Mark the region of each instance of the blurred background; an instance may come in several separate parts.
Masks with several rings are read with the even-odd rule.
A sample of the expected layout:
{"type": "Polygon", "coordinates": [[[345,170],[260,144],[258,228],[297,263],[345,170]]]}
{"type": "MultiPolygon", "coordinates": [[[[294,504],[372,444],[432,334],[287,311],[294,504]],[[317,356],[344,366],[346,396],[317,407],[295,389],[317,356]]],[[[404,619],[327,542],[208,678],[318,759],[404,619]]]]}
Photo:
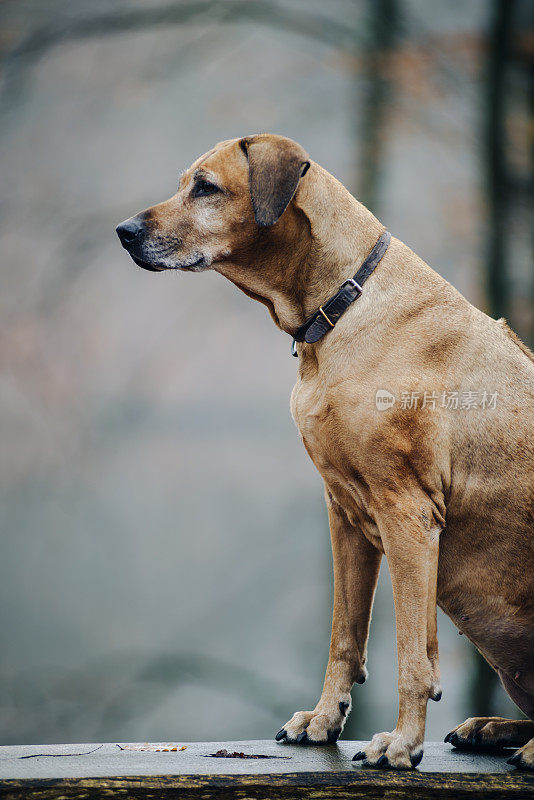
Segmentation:
{"type": "MultiPolygon", "coordinates": [[[[533,345],[534,7],[532,0],[308,0],[166,0],[3,0],[0,5],[1,93],[1,372],[0,743],[270,738],[296,709],[313,708],[320,693],[328,652],[332,594],[330,542],[320,479],[301,445],[288,408],[296,370],[288,337],[274,327],[267,312],[215,274],[154,274],[135,268],[113,231],[119,221],[174,193],[180,170],[219,140],[267,130],[292,137],[367,204],[391,230],[477,305],[493,316],[505,315],[522,338],[533,345]]],[[[519,715],[467,640],[439,614],[443,701],[429,706],[427,738],[438,739],[472,713],[519,715]]],[[[366,739],[395,725],[397,704],[394,617],[389,576],[383,567],[374,611],[369,651],[370,680],[353,691],[354,710],[343,737],[366,739]]]]}

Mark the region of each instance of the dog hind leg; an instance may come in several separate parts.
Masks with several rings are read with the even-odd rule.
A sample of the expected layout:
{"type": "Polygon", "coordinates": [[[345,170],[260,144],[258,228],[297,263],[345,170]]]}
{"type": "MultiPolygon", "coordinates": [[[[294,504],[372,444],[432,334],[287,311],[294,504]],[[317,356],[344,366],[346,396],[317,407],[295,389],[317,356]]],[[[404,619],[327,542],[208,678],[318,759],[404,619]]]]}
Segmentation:
{"type": "MultiPolygon", "coordinates": [[[[466,720],[447,734],[444,740],[459,749],[476,749],[513,747],[518,749],[507,762],[521,769],[534,770],[534,720],[510,720],[497,717],[475,717],[466,720]]],[[[534,697],[528,694],[509,676],[501,670],[497,671],[505,689],[513,701],[525,713],[534,718],[534,697]]]]}
{"type": "Polygon", "coordinates": [[[527,720],[513,720],[496,717],[471,717],[459,725],[447,734],[445,741],[460,749],[520,747],[528,742],[534,734],[534,722],[527,720]]]}

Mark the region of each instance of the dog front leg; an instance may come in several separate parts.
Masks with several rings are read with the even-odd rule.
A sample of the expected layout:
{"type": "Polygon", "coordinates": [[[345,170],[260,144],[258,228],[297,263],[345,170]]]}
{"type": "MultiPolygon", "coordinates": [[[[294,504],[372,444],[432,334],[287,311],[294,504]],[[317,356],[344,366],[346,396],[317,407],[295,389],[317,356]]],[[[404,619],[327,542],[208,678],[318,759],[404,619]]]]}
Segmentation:
{"type": "Polygon", "coordinates": [[[329,659],[322,694],[314,710],[297,712],[276,735],[276,739],[305,744],[328,743],[335,742],[340,735],[351,707],[351,689],[354,683],[363,683],[368,675],[365,666],[370,617],[381,557],[380,551],[373,547],[360,530],[353,527],[340,506],[336,504],[327,491],[326,499],[328,509],[333,555],[334,581],[334,605],[329,659]]]}
{"type": "Polygon", "coordinates": [[[426,716],[427,700],[440,698],[436,621],[435,606],[440,528],[428,525],[430,514],[427,509],[408,502],[402,509],[393,507],[379,519],[379,527],[391,577],[395,609],[399,676],[398,682],[399,700],[399,712],[397,726],[393,732],[376,734],[368,746],[355,756],[356,761],[363,758],[365,765],[406,769],[416,766],[422,758],[426,716]]]}

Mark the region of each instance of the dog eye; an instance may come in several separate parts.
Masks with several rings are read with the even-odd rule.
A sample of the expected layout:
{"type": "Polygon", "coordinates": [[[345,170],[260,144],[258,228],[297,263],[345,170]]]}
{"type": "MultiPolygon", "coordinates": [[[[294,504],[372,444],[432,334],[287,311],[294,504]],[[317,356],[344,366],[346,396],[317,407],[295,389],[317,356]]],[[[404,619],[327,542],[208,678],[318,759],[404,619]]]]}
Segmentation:
{"type": "Polygon", "coordinates": [[[196,181],[193,188],[192,195],[196,197],[211,195],[220,191],[219,187],[212,183],[204,179],[199,179],[201,180],[196,181]]]}

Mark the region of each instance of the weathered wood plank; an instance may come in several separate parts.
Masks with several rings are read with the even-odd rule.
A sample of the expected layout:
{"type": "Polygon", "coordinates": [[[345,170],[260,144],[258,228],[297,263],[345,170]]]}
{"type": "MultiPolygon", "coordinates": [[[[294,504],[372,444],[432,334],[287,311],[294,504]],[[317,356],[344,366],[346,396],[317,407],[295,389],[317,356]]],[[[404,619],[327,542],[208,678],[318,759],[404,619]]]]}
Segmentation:
{"type": "Polygon", "coordinates": [[[386,798],[417,800],[427,798],[464,800],[531,800],[534,796],[534,786],[527,776],[519,775],[470,774],[458,775],[435,773],[407,773],[366,771],[366,775],[341,773],[298,773],[282,775],[152,776],[119,778],[2,781],[0,785],[1,795],[5,800],[50,800],[82,798],[96,800],[100,798],[121,797],[143,800],[180,798],[184,800],[250,800],[300,800],[306,798],[317,800],[356,798],[375,800],[386,798]]]}
{"type": "Polygon", "coordinates": [[[276,744],[270,741],[189,743],[186,750],[171,753],[122,750],[110,743],[89,754],[96,745],[50,745],[0,748],[0,795],[7,800],[54,800],[76,798],[88,799],[119,797],[145,800],[175,798],[211,800],[241,799],[276,800],[343,798],[390,798],[394,800],[426,798],[483,800],[534,800],[534,774],[521,773],[506,764],[506,754],[476,754],[456,751],[442,743],[426,743],[422,768],[412,772],[377,771],[363,768],[350,760],[363,743],[342,741],[335,745],[324,747],[301,747],[276,744]],[[217,759],[206,756],[222,748],[232,751],[290,757],[286,759],[217,759]]]}

